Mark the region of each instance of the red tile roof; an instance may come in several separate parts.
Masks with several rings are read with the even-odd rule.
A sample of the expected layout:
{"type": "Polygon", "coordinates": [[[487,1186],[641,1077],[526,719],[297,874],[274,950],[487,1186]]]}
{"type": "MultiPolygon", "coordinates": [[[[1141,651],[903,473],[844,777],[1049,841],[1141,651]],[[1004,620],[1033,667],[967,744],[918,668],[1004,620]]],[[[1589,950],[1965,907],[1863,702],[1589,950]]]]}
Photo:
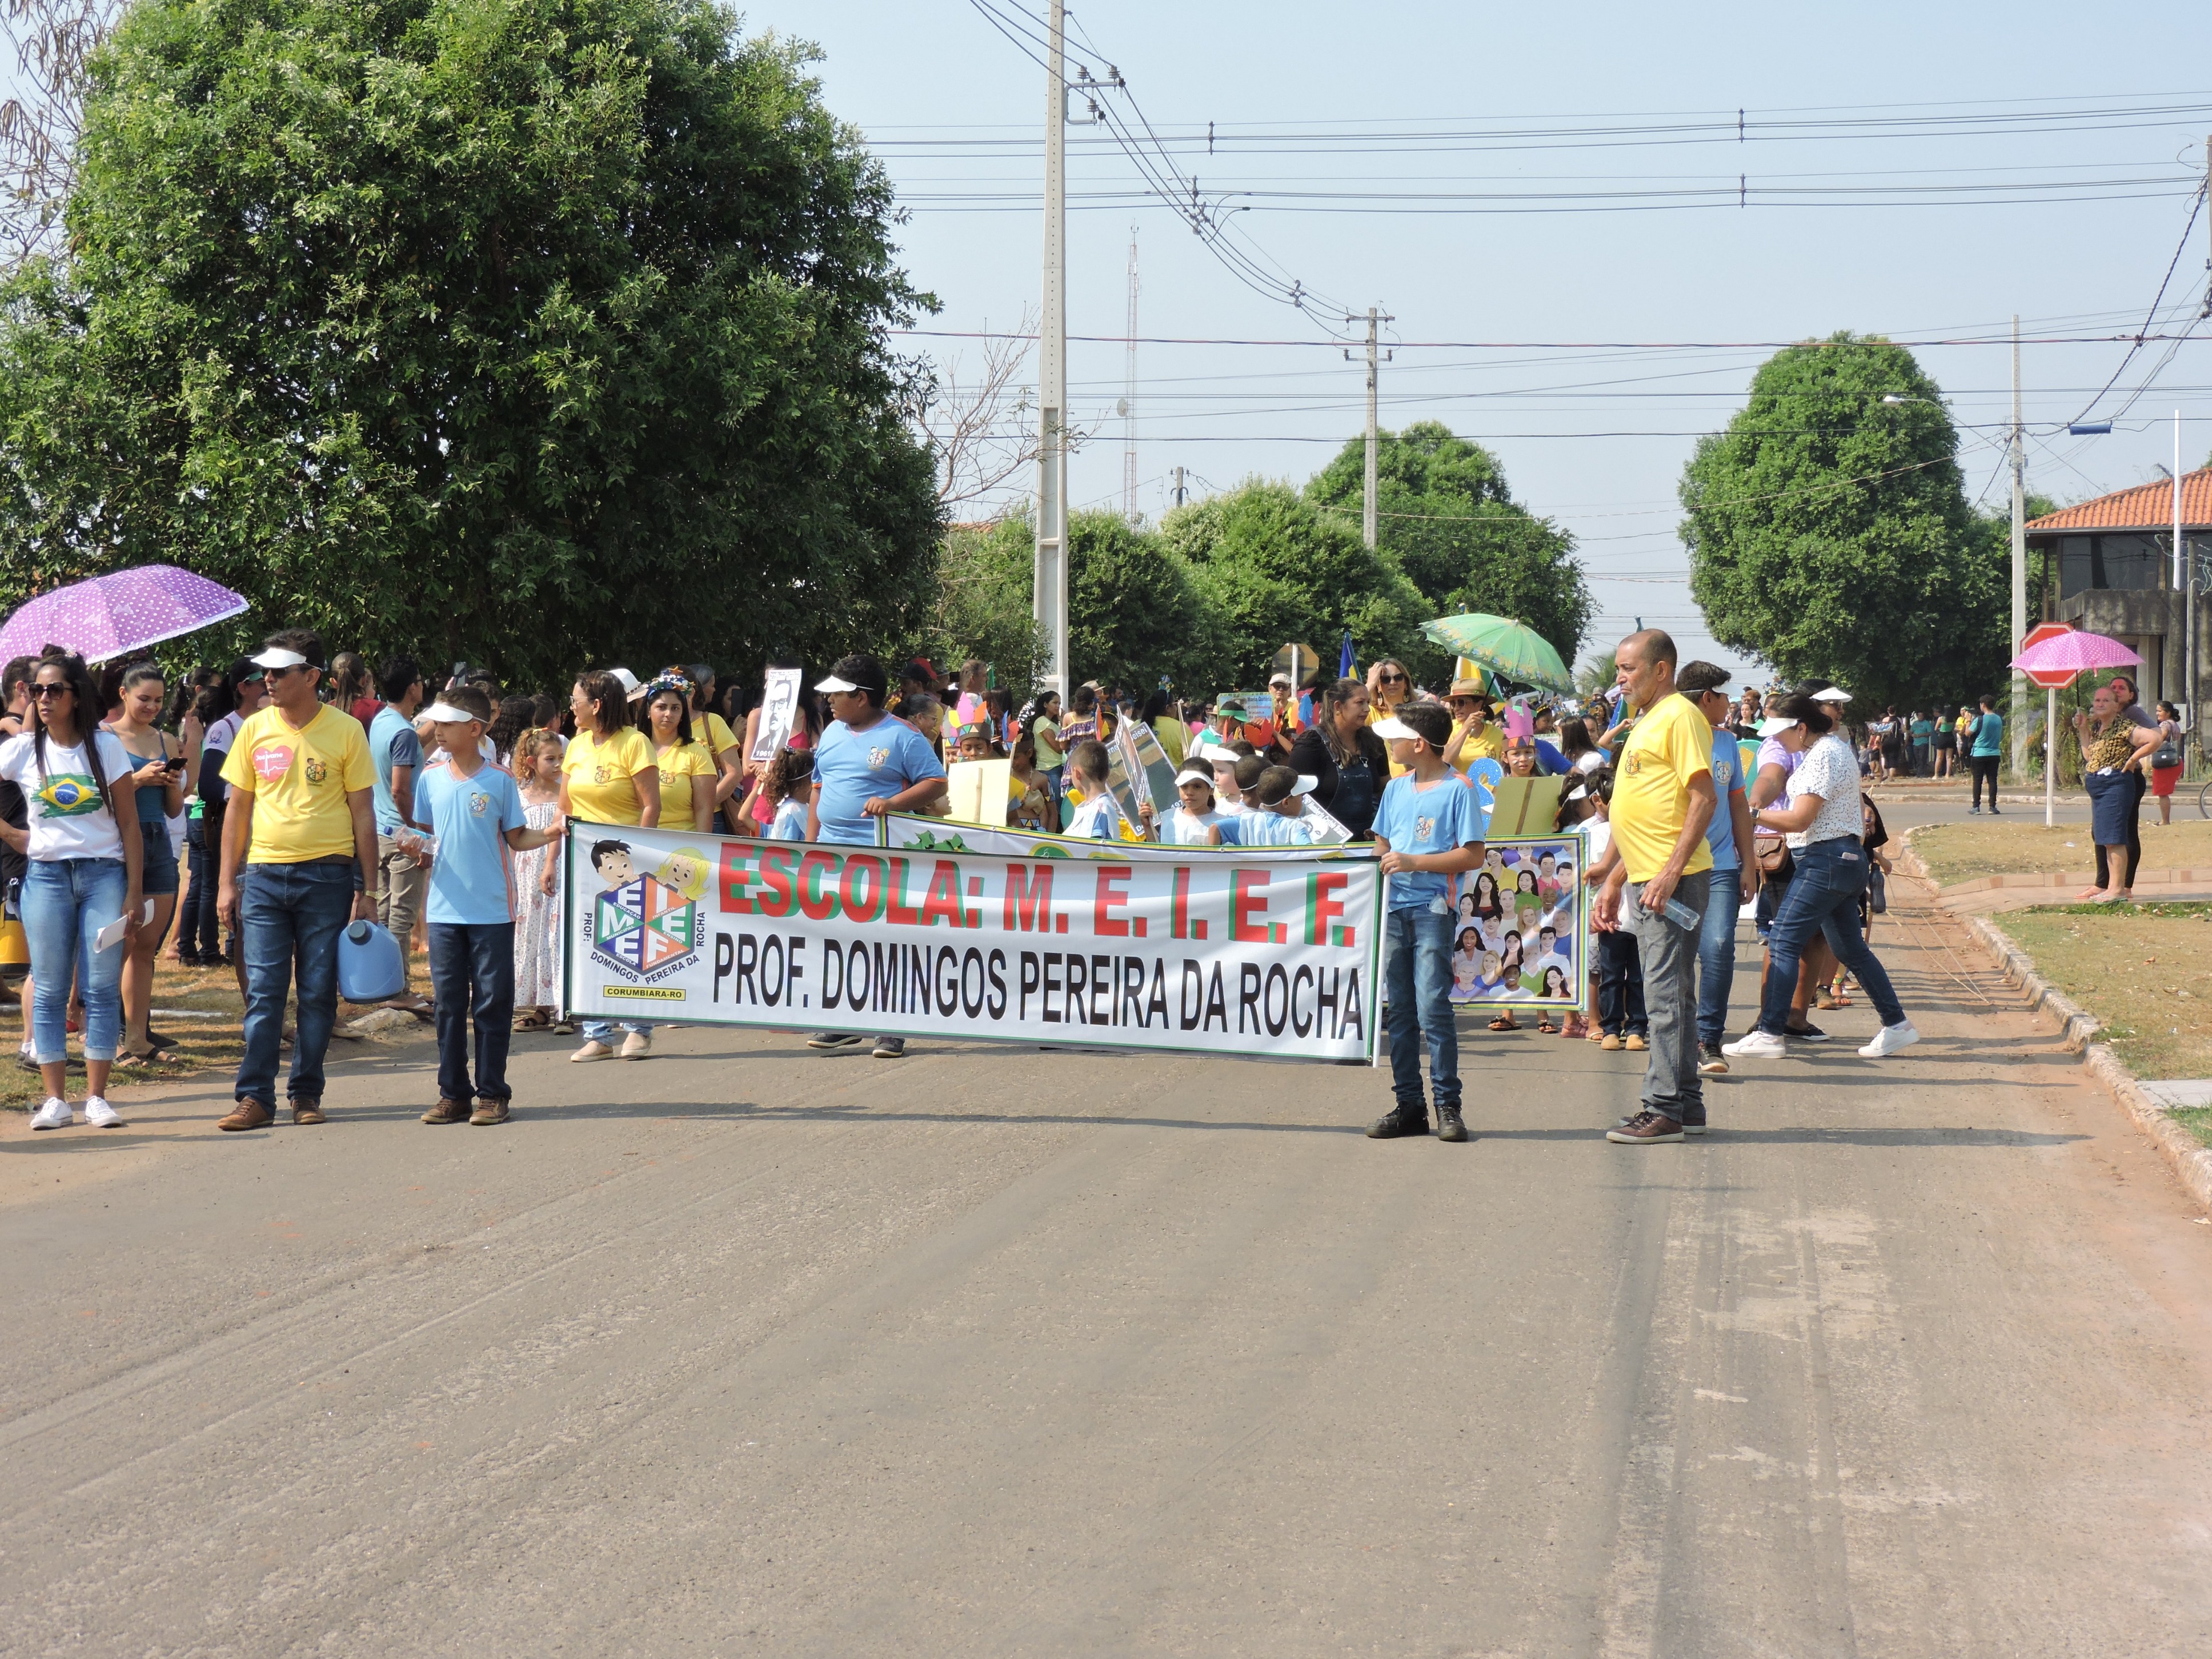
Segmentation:
{"type": "MultiPolygon", "coordinates": [[[[2163,480],[2100,497],[2027,522],[2028,532],[2081,531],[2170,529],[2172,523],[2172,485],[2163,480]]],[[[2212,466],[2184,474],[2182,509],[2185,529],[2212,526],[2212,466]]]]}

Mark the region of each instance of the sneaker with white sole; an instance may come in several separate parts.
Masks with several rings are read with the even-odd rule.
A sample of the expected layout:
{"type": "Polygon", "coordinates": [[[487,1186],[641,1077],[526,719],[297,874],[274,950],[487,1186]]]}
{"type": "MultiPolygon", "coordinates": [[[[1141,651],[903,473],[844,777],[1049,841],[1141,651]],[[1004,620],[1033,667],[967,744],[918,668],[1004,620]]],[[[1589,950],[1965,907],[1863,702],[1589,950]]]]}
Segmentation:
{"type": "Polygon", "coordinates": [[[1899,1052],[1919,1041],[1920,1035],[1910,1020],[1906,1019],[1882,1028],[1873,1041],[1859,1048],[1859,1055],[1869,1059],[1881,1059],[1899,1052]]]}
{"type": "Polygon", "coordinates": [[[123,1127],[124,1121],[118,1111],[102,1096],[88,1096],[84,1107],[86,1122],[91,1127],[100,1128],[123,1127]]]}
{"type": "Polygon", "coordinates": [[[1732,1059],[1777,1059],[1787,1056],[1787,1046],[1783,1037],[1754,1029],[1741,1038],[1722,1046],[1722,1054],[1732,1059]]]}
{"type": "Polygon", "coordinates": [[[50,1097],[32,1116],[30,1126],[33,1131],[55,1129],[70,1126],[72,1121],[72,1109],[66,1101],[58,1097],[50,1097]]]}
{"type": "Polygon", "coordinates": [[[626,1036],[620,1051],[620,1058],[625,1060],[634,1060],[649,1057],[652,1052],[652,1041],[649,1036],[638,1032],[631,1032],[626,1036]]]}
{"type": "Polygon", "coordinates": [[[1698,1068],[1700,1076],[1724,1075],[1729,1072],[1729,1066],[1717,1042],[1701,1044],[1701,1057],[1698,1068]]]}
{"type": "Polygon", "coordinates": [[[571,1063],[585,1063],[611,1059],[616,1052],[611,1046],[595,1040],[588,1040],[570,1055],[571,1063]]]}
{"type": "Polygon", "coordinates": [[[886,1036],[878,1037],[872,1050],[872,1057],[882,1059],[903,1058],[905,1052],[903,1036],[886,1036]]]}

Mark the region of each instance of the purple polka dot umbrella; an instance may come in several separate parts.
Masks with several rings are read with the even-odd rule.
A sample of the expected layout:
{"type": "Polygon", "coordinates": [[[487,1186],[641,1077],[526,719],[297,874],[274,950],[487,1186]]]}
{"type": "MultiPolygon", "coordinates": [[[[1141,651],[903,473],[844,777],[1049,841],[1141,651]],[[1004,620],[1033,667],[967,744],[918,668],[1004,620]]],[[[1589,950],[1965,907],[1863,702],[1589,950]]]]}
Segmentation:
{"type": "Polygon", "coordinates": [[[249,607],[244,597],[212,581],[175,566],[155,564],[120,571],[78,582],[33,598],[17,609],[0,629],[0,660],[39,654],[49,642],[66,647],[92,662],[111,661],[243,614],[249,607]]]}

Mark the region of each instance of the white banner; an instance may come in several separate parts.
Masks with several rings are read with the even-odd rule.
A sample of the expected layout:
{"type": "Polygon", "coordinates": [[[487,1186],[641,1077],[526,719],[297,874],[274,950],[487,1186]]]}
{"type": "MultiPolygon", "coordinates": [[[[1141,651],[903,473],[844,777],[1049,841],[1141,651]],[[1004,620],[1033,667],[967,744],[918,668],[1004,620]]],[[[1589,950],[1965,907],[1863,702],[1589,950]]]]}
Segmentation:
{"type": "Polygon", "coordinates": [[[1372,1059],[1376,1048],[1382,876],[1364,849],[1190,849],[1014,836],[936,822],[939,830],[988,842],[989,852],[938,845],[871,848],[574,823],[564,842],[563,1007],[571,1015],[688,1024],[724,1024],[1319,1060],[1372,1059]]]}

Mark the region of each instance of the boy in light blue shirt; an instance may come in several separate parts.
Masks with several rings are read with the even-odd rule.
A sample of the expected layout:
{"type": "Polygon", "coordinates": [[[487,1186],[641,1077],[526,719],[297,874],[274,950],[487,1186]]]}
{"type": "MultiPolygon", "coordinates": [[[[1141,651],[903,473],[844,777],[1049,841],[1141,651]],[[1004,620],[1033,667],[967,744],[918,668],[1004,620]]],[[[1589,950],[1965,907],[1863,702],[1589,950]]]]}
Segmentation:
{"type": "Polygon", "coordinates": [[[1309,826],[1301,820],[1304,797],[1315,787],[1317,780],[1284,765],[1264,768],[1255,782],[1252,798],[1255,809],[1224,828],[1224,842],[1244,847],[1295,847],[1312,844],[1309,826]]]}
{"type": "Polygon", "coordinates": [[[473,687],[450,690],[428,712],[447,758],[422,773],[416,792],[416,817],[429,825],[435,840],[426,909],[439,1053],[439,1102],[422,1116],[426,1124],[496,1125],[510,1116],[511,1091],[505,1078],[514,1002],[515,888],[511,854],[550,844],[564,833],[559,820],[543,830],[529,829],[519,787],[509,773],[483,760],[477,744],[491,718],[489,701],[473,687]],[[474,1085],[471,1082],[469,1027],[474,1017],[474,1085]]]}
{"type": "Polygon", "coordinates": [[[1421,1076],[1422,1048],[1425,1041],[1439,1139],[1457,1142],[1468,1139],[1462,1115],[1455,1028],[1449,1000],[1454,917],[1450,890],[1454,876],[1479,867],[1484,854],[1480,799],[1442,759],[1452,728],[1449,714],[1440,704],[1407,704],[1373,727],[1388,745],[1394,764],[1407,769],[1387,785],[1372,827],[1388,887],[1382,952],[1395,1107],[1368,1128],[1370,1138],[1384,1139],[1428,1133],[1421,1076]]]}

